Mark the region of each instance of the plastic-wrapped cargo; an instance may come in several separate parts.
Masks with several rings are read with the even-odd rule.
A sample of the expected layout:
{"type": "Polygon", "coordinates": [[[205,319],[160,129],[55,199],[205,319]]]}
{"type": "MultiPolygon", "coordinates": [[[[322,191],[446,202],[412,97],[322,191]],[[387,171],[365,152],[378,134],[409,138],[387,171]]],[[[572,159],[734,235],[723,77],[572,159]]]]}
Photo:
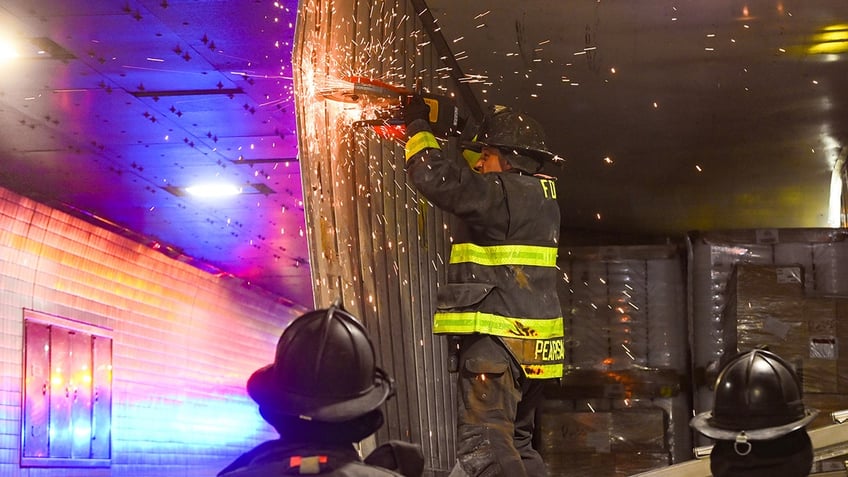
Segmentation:
{"type": "Polygon", "coordinates": [[[686,325],[685,259],[682,248],[674,245],[649,246],[571,247],[560,253],[559,266],[563,275],[560,296],[564,312],[566,344],[566,371],[561,383],[546,388],[546,405],[539,415],[542,450],[552,475],[568,476],[627,475],[691,458],[691,437],[688,429],[690,395],[687,386],[689,352],[686,325]]]}
{"type": "Polygon", "coordinates": [[[678,246],[573,247],[560,254],[559,264],[564,276],[561,298],[565,317],[567,371],[647,370],[672,369],[686,374],[688,346],[686,330],[685,284],[683,256],[678,246]]]}
{"type": "Polygon", "coordinates": [[[586,399],[546,400],[538,412],[538,424],[539,441],[537,448],[544,459],[550,474],[562,477],[595,477],[599,475],[632,475],[691,458],[691,447],[686,447],[686,455],[675,459],[674,423],[689,423],[688,400],[682,395],[671,398],[631,399],[613,399],[591,398],[586,399]]]}
{"type": "Polygon", "coordinates": [[[800,374],[804,394],[837,392],[837,370],[838,348],[836,317],[836,299],[828,297],[806,296],[804,289],[804,268],[794,265],[757,265],[740,263],[735,266],[728,288],[728,303],[724,310],[725,334],[728,351],[744,352],[761,347],[766,347],[791,363],[800,374]]]}
{"type": "Polygon", "coordinates": [[[728,355],[740,351],[747,351],[762,345],[782,345],[785,350],[792,345],[800,348],[791,350],[792,355],[801,355],[801,348],[806,342],[806,327],[802,313],[804,298],[804,268],[799,265],[767,265],[739,263],[733,267],[728,283],[726,305],[722,313],[722,327],[728,355]]]}
{"type": "MultiPolygon", "coordinates": [[[[793,343],[806,347],[797,353],[837,353],[837,343],[825,334],[810,341],[807,328],[811,325],[799,323],[800,317],[810,313],[822,313],[808,298],[848,295],[848,229],[811,228],[807,229],[759,229],[703,232],[692,232],[687,236],[690,307],[689,313],[695,386],[694,406],[697,413],[712,407],[712,393],[709,389],[709,369],[715,369],[725,354],[735,353],[737,345],[749,346],[764,340],[789,346],[793,343]],[[741,305],[728,288],[737,285],[731,277],[739,264],[751,274],[757,265],[773,267],[770,278],[764,278],[759,292],[750,291],[748,297],[741,305]],[[736,326],[726,323],[729,306],[736,316],[744,308],[743,321],[736,326]],[[792,283],[792,274],[784,275],[790,268],[796,272],[801,283],[792,283]],[[791,296],[780,296],[780,289],[791,290],[791,296]],[[753,299],[757,293],[765,294],[769,298],[753,299]],[[757,314],[749,307],[763,306],[757,314]],[[784,302],[769,306],[769,299],[784,302]],[[808,334],[790,337],[791,332],[808,334]],[[735,336],[741,329],[742,338],[735,336]]],[[[824,372],[831,363],[813,361],[806,363],[808,372],[824,372]],[[810,369],[811,364],[822,369],[810,369]]],[[[823,382],[823,389],[831,389],[823,382]]]]}

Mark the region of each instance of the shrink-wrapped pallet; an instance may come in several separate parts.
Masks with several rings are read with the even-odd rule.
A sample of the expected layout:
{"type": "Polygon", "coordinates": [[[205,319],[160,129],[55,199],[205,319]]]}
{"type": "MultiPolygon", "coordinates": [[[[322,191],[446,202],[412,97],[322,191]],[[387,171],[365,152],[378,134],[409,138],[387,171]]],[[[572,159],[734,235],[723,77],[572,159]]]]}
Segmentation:
{"type": "MultiPolygon", "coordinates": [[[[712,407],[712,399],[709,378],[726,354],[736,352],[735,343],[728,343],[729,333],[739,332],[726,324],[726,311],[731,299],[728,292],[734,268],[738,265],[793,266],[803,270],[803,285],[799,291],[803,297],[848,296],[848,235],[848,229],[811,228],[807,229],[759,229],[703,232],[692,232],[687,236],[688,255],[690,319],[694,388],[694,410],[699,413],[712,407]]],[[[743,326],[761,326],[760,331],[776,337],[793,329],[786,321],[764,317],[763,321],[743,323],[743,326]]],[[[836,347],[836,343],[804,340],[806,346],[812,345],[819,353],[836,347]]],[[[808,313],[802,308],[812,306],[800,298],[795,305],[786,304],[787,309],[794,306],[798,313],[808,313]]],[[[814,362],[813,367],[826,368],[830,363],[814,362]]],[[[749,328],[748,332],[751,337],[757,328],[749,328]]]]}
{"type": "Polygon", "coordinates": [[[576,247],[561,255],[559,264],[564,276],[561,294],[566,330],[566,357],[568,370],[674,369],[686,374],[688,346],[686,331],[685,285],[683,257],[679,249],[673,246],[623,247],[576,247]]]}
{"type": "Polygon", "coordinates": [[[560,253],[559,267],[564,275],[560,295],[564,311],[567,367],[563,381],[547,389],[548,407],[539,416],[544,450],[552,475],[574,476],[587,475],[614,475],[602,472],[607,467],[618,476],[669,464],[669,460],[691,457],[691,441],[688,425],[690,398],[685,383],[689,371],[685,279],[685,259],[680,246],[658,246],[572,247],[560,253]],[[647,442],[656,442],[659,448],[644,449],[647,442]],[[635,413],[633,406],[649,406],[635,413]],[[571,409],[563,409],[563,403],[571,403],[571,409]]]}

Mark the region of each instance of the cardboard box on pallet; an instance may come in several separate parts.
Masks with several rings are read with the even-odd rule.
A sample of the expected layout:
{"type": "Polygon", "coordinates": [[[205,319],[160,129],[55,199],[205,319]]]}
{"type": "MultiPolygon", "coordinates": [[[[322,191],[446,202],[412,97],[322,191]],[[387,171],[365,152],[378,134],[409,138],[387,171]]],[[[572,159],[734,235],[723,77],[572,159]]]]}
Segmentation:
{"type": "Polygon", "coordinates": [[[821,297],[809,297],[804,295],[804,270],[799,266],[738,264],[735,269],[728,287],[728,302],[724,315],[729,349],[735,349],[742,352],[764,346],[793,364],[801,375],[804,393],[838,393],[839,359],[836,308],[836,302],[833,298],[821,297]]]}
{"type": "Polygon", "coordinates": [[[804,270],[801,265],[793,264],[781,265],[759,264],[749,264],[739,263],[735,268],[734,274],[731,278],[731,283],[735,282],[735,287],[739,296],[743,298],[752,297],[760,298],[779,297],[800,298],[804,297],[804,270]]]}
{"type": "Polygon", "coordinates": [[[615,475],[615,462],[610,456],[610,430],[612,426],[612,412],[580,412],[564,410],[563,402],[549,401],[539,410],[537,431],[539,435],[539,441],[536,447],[544,459],[550,475],[556,475],[566,477],[587,477],[599,475],[615,475]]]}
{"type": "Polygon", "coordinates": [[[538,451],[543,455],[550,455],[562,453],[609,453],[611,449],[610,435],[612,427],[612,412],[587,412],[565,411],[554,409],[548,407],[539,411],[538,427],[539,439],[538,451]]]}
{"type": "Polygon", "coordinates": [[[611,442],[611,450],[617,453],[626,452],[638,452],[661,453],[667,452],[668,448],[665,432],[664,411],[658,408],[644,408],[616,411],[612,412],[611,442]]]}
{"type": "Polygon", "coordinates": [[[806,297],[801,314],[807,320],[808,342],[808,352],[806,356],[801,358],[800,368],[804,393],[838,393],[838,378],[839,350],[837,332],[836,300],[832,298],[820,297],[806,297]]]}
{"type": "Polygon", "coordinates": [[[639,408],[591,412],[569,410],[566,401],[552,401],[548,400],[540,410],[538,422],[539,442],[537,448],[545,460],[551,475],[566,477],[609,475],[630,475],[670,464],[670,454],[666,434],[666,412],[660,408],[639,408]]]}
{"type": "Polygon", "coordinates": [[[806,342],[806,336],[798,336],[802,331],[799,315],[804,297],[803,267],[795,265],[782,266],[753,264],[738,264],[734,268],[727,285],[727,301],[722,318],[725,344],[727,351],[732,354],[735,349],[741,352],[747,351],[765,342],[780,343],[798,343],[798,338],[803,338],[802,344],[806,342]]]}
{"type": "Polygon", "coordinates": [[[702,412],[712,408],[713,396],[708,379],[703,379],[708,369],[735,350],[729,350],[724,335],[727,329],[722,318],[728,299],[727,287],[734,267],[741,263],[782,264],[798,264],[804,268],[804,290],[811,295],[848,296],[848,229],[816,228],[794,229],[762,229],[695,231],[687,234],[687,268],[689,275],[688,295],[690,306],[691,358],[694,371],[693,410],[702,412]]]}

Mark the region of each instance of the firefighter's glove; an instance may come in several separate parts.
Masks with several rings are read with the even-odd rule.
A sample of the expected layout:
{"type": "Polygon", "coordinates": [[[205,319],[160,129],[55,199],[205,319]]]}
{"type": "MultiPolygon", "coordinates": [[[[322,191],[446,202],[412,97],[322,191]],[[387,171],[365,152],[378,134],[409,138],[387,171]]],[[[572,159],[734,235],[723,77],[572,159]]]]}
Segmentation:
{"type": "Polygon", "coordinates": [[[405,125],[408,126],[414,121],[418,119],[429,120],[430,108],[425,102],[422,96],[417,94],[412,94],[407,97],[403,105],[403,120],[405,125]]]}

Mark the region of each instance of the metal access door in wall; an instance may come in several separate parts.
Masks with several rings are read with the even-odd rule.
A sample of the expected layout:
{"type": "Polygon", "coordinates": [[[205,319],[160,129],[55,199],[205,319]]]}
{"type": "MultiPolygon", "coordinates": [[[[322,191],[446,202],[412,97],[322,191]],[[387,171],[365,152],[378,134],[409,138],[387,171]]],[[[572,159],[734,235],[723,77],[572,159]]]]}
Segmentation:
{"type": "Polygon", "coordinates": [[[112,396],[111,386],[112,356],[112,340],[107,330],[83,323],[24,309],[23,384],[21,431],[21,465],[25,467],[95,467],[109,466],[111,461],[111,418],[112,396]]]}

